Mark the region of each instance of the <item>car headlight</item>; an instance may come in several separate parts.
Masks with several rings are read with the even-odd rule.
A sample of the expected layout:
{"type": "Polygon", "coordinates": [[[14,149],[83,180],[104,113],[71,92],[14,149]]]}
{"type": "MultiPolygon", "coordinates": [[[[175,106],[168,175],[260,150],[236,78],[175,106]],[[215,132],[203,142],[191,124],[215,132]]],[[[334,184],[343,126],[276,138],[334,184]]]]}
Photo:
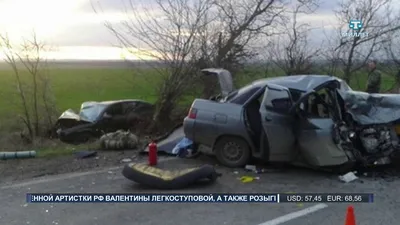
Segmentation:
{"type": "Polygon", "coordinates": [[[350,131],[348,135],[349,135],[349,138],[355,138],[356,134],[354,131],[350,131]]]}

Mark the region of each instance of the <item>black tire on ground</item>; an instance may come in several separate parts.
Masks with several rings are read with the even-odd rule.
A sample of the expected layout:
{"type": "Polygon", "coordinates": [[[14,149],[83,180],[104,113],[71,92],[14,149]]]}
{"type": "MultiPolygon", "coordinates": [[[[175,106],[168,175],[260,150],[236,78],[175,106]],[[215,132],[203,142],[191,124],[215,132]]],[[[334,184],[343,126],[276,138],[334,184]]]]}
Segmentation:
{"type": "Polygon", "coordinates": [[[246,165],[249,161],[251,157],[251,151],[249,146],[247,142],[241,138],[237,137],[233,137],[229,136],[230,137],[223,137],[216,142],[214,149],[215,155],[217,159],[222,165],[233,168],[238,167],[242,167],[246,165]]]}

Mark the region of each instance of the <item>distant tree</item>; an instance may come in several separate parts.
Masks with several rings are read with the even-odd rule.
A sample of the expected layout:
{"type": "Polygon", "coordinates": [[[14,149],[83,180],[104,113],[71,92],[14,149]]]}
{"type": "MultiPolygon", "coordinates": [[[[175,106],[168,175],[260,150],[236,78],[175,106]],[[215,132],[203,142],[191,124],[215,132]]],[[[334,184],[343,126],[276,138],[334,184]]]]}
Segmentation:
{"type": "MultiPolygon", "coordinates": [[[[198,44],[199,36],[199,32],[204,25],[202,21],[209,9],[212,7],[211,0],[198,1],[182,0],[155,0],[150,2],[130,1],[126,5],[125,9],[127,20],[120,24],[116,24],[106,21],[105,25],[115,36],[123,47],[129,50],[145,62],[151,68],[156,71],[160,79],[158,84],[156,79],[151,79],[157,86],[158,96],[156,104],[156,110],[153,119],[154,122],[152,128],[157,129],[167,126],[171,121],[171,113],[185,92],[192,87],[190,85],[197,71],[196,62],[194,58],[200,50],[198,44]],[[154,60],[146,60],[150,58],[154,60]]],[[[94,6],[96,12],[101,12],[101,6],[94,6]]]]}
{"type": "Polygon", "coordinates": [[[313,66],[313,60],[318,57],[320,50],[319,48],[314,46],[309,43],[310,39],[309,34],[312,29],[309,24],[298,22],[298,16],[300,15],[313,14],[318,7],[318,1],[314,0],[298,0],[288,13],[288,16],[282,28],[283,30],[280,35],[271,42],[270,42],[268,50],[270,56],[270,60],[279,68],[284,71],[286,75],[309,74],[313,66]]]}
{"type": "Polygon", "coordinates": [[[400,32],[398,31],[386,36],[388,40],[384,48],[386,53],[387,59],[388,59],[386,63],[387,65],[385,67],[387,73],[392,75],[394,77],[395,81],[394,85],[387,91],[398,93],[400,93],[400,32]]]}
{"type": "Polygon", "coordinates": [[[46,45],[38,40],[35,31],[30,39],[23,39],[22,44],[14,44],[6,34],[0,35],[0,47],[2,48],[6,63],[11,67],[15,80],[16,89],[20,101],[16,103],[21,110],[17,112],[25,127],[29,134],[21,133],[27,142],[32,142],[34,138],[39,136],[48,135],[54,124],[56,115],[55,100],[51,89],[50,80],[47,74],[47,69],[46,59],[41,55],[46,49],[46,45]]]}
{"type": "MultiPolygon", "coordinates": [[[[117,38],[123,47],[127,49],[147,49],[146,56],[150,56],[159,62],[146,61],[162,77],[158,90],[158,98],[156,104],[156,111],[154,117],[155,127],[161,127],[169,121],[171,113],[185,92],[192,89],[194,81],[198,81],[198,70],[207,67],[223,67],[227,69],[236,69],[242,58],[250,57],[253,53],[246,48],[252,40],[256,39],[258,34],[265,33],[268,27],[273,25],[275,20],[283,10],[283,0],[246,0],[242,1],[222,0],[215,1],[211,0],[196,1],[186,0],[162,0],[146,1],[145,4],[132,0],[128,1],[126,12],[128,20],[118,25],[106,22],[106,26],[117,38]]],[[[203,86],[205,94],[215,89],[208,82],[204,82],[203,86]]],[[[101,12],[101,6],[93,6],[97,12],[101,12]]]]}
{"type": "Polygon", "coordinates": [[[339,26],[334,34],[329,34],[329,41],[326,49],[324,49],[325,57],[329,60],[337,72],[337,67],[342,68],[343,77],[346,82],[350,82],[353,74],[363,68],[365,64],[373,55],[382,50],[384,45],[387,40],[386,35],[391,33],[400,29],[400,16],[399,11],[393,11],[395,3],[390,0],[342,0],[339,5],[339,9],[334,11],[339,22],[339,26]],[[352,30],[349,26],[350,20],[358,20],[362,21],[362,28],[358,30],[352,30]],[[348,34],[357,34],[352,36],[348,34]]]}
{"type": "MultiPolygon", "coordinates": [[[[256,42],[261,40],[262,37],[274,35],[273,30],[281,21],[284,10],[286,4],[285,0],[245,0],[239,1],[225,0],[213,1],[213,7],[204,18],[204,22],[205,26],[202,27],[201,38],[201,48],[200,57],[203,67],[218,67],[227,69],[234,74],[241,69],[244,62],[258,55],[251,46],[256,42]]],[[[203,79],[203,97],[208,99],[215,91],[215,81],[210,80],[210,76],[203,79]]]]}

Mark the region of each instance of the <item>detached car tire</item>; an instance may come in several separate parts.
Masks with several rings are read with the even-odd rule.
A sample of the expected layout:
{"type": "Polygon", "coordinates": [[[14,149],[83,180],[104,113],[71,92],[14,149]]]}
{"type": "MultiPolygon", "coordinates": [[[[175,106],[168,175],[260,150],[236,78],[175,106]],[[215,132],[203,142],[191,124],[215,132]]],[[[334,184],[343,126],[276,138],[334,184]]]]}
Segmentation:
{"type": "Polygon", "coordinates": [[[215,143],[214,149],[215,155],[217,159],[222,165],[233,168],[238,167],[242,167],[246,165],[251,157],[251,151],[249,146],[247,142],[241,138],[237,137],[223,137],[215,143]]]}

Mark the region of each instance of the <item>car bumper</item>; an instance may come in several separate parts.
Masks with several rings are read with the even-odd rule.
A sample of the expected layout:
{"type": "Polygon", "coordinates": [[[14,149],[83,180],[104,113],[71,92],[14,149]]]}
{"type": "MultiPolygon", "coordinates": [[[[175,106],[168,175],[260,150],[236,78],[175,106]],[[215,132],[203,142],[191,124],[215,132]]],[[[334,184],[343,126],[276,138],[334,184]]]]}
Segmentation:
{"type": "Polygon", "coordinates": [[[185,137],[193,141],[194,141],[195,137],[194,133],[195,127],[195,120],[191,119],[187,117],[184,119],[183,126],[185,137]]]}

